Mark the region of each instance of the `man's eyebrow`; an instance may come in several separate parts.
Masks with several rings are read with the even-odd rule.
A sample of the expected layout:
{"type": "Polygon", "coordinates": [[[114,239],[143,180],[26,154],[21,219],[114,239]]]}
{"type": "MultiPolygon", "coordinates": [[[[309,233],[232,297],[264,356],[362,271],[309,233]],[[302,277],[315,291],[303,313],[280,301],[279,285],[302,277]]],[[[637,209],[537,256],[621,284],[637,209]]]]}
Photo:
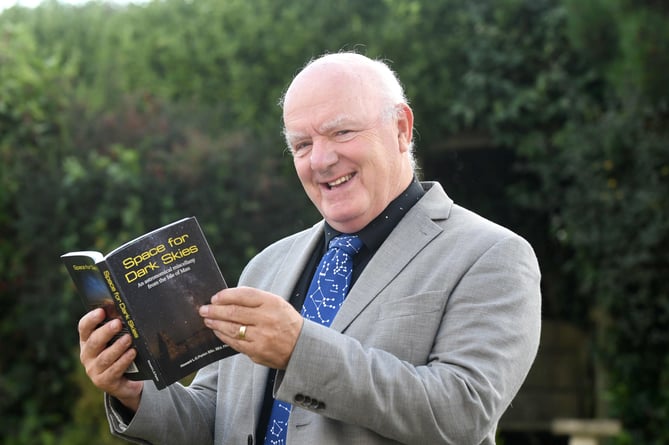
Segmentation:
{"type": "Polygon", "coordinates": [[[289,131],[284,129],[283,133],[286,141],[290,144],[291,143],[295,141],[302,140],[309,137],[306,133],[301,132],[289,131]]]}
{"type": "Polygon", "coordinates": [[[321,124],[319,128],[317,129],[320,134],[326,134],[336,129],[340,129],[342,126],[349,125],[354,121],[351,116],[347,114],[341,114],[321,124]]]}

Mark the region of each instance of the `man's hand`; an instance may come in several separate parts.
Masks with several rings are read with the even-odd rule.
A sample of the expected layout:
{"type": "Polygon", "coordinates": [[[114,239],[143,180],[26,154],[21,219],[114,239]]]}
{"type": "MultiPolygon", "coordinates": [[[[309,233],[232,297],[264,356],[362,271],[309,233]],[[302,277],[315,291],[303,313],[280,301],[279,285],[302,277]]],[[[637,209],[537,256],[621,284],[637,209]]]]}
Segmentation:
{"type": "Polygon", "coordinates": [[[80,339],[80,360],[94,385],[117,399],[126,407],[135,412],[139,406],[143,383],[129,380],[124,376],[124,372],[136,357],[136,352],[131,346],[131,338],[129,334],[124,335],[108,346],[109,341],[122,330],[122,322],[116,319],[100,326],[105,317],[104,309],[96,309],[86,314],[80,319],[78,327],[80,339]]]}
{"type": "Polygon", "coordinates": [[[304,322],[303,318],[287,301],[276,295],[249,287],[239,287],[222,290],[213,296],[210,304],[200,307],[200,314],[204,319],[205,324],[214,331],[218,338],[236,350],[248,356],[256,363],[277,369],[285,369],[291,356],[304,322]]]}

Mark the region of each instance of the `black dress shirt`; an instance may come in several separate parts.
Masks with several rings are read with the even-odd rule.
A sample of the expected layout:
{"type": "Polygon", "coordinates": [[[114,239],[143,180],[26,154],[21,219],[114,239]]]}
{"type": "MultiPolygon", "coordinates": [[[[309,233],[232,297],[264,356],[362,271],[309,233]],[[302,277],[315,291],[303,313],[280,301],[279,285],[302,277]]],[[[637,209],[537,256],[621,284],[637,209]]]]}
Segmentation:
{"type": "MultiPolygon", "coordinates": [[[[351,280],[351,288],[377,250],[407,212],[425,193],[418,180],[415,177],[407,189],[388,205],[385,210],[364,228],[356,233],[363,242],[363,246],[353,259],[353,270],[351,280]]],[[[331,239],[341,234],[325,222],[324,236],[310,257],[303,272],[294,289],[289,302],[300,312],[311,281],[321,258],[325,253],[331,239]]],[[[271,371],[267,382],[263,405],[256,433],[256,440],[258,444],[263,443],[273,402],[272,393],[276,371],[271,371]]]]}

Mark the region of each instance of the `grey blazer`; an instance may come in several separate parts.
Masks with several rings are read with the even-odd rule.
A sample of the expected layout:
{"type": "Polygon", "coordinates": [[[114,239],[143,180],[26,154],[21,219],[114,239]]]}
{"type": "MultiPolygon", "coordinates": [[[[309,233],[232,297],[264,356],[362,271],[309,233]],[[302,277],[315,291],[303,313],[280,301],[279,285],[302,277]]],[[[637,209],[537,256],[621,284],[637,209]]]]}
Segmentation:
{"type": "MultiPolygon", "coordinates": [[[[498,421],[523,382],[536,355],[540,333],[540,274],[535,254],[527,242],[515,234],[453,203],[438,183],[422,183],[428,192],[405,216],[376,253],[351,290],[330,329],[306,321],[287,369],[278,373],[274,391],[277,398],[293,403],[287,442],[295,445],[360,444],[494,444],[498,421]]],[[[110,397],[105,400],[113,433],[142,444],[261,444],[263,439],[254,437],[268,369],[254,364],[245,356],[238,355],[203,368],[188,388],[176,384],[160,392],[147,382],[139,410],[128,425],[123,423],[110,397]]],[[[248,264],[240,279],[240,285],[257,287],[288,298],[313,248],[322,235],[322,222],[311,228],[281,240],[265,249],[248,264]]]]}

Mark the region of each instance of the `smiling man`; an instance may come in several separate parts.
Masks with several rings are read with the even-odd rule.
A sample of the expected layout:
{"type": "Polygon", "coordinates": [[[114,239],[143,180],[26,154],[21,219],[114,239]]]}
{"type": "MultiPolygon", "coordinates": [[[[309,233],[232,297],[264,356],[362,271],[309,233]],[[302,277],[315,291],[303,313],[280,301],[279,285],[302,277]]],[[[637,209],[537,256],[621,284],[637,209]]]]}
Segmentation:
{"type": "Polygon", "coordinates": [[[106,346],[121,324],[112,322],[100,327],[102,311],[92,311],[80,320],[81,359],[91,380],[106,393],[108,416],[114,434],[139,443],[164,444],[456,444],[494,444],[497,423],[523,382],[537,353],[540,328],[540,272],[531,246],[519,236],[453,203],[438,182],[419,182],[415,176],[412,139],[413,115],[397,77],[386,64],[355,53],[328,54],[309,63],[292,81],[282,100],[285,134],[301,185],[324,219],[312,227],[274,243],[255,257],[245,268],[238,287],[220,291],[200,311],[206,325],[241,354],[203,368],[189,387],[176,384],[158,392],[152,383],[125,381],[123,371],[135,356],[128,338],[106,346]]]}

